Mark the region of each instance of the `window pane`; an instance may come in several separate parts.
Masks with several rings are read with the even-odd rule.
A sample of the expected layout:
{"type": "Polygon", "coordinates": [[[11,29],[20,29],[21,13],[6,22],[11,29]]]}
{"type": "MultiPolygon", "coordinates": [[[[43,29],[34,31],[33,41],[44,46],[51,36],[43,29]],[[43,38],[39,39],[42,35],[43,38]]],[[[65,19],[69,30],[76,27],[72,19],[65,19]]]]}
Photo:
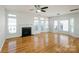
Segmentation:
{"type": "Polygon", "coordinates": [[[8,25],[16,25],[16,19],[14,18],[8,18],[8,25]]]}
{"type": "Polygon", "coordinates": [[[45,21],[45,28],[48,28],[48,21],[45,21]]]}
{"type": "Polygon", "coordinates": [[[54,29],[57,30],[58,22],[56,19],[54,22],[54,29]]]}
{"type": "Polygon", "coordinates": [[[74,19],[72,18],[71,17],[70,22],[71,31],[73,34],[74,30],[74,19]]]}
{"type": "Polygon", "coordinates": [[[14,26],[9,26],[9,32],[12,33],[16,33],[16,27],[14,26]]]}
{"type": "Polygon", "coordinates": [[[34,26],[35,32],[38,32],[39,30],[39,20],[34,20],[34,26]]]}
{"type": "Polygon", "coordinates": [[[61,20],[60,23],[60,30],[63,31],[68,31],[68,20],[61,20]]]}

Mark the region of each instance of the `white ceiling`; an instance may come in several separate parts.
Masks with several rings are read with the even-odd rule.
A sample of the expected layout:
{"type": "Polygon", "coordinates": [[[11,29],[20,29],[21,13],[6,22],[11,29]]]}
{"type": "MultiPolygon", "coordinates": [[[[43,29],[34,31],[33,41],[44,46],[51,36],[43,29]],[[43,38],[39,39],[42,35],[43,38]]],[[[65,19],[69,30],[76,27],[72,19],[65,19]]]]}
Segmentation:
{"type": "MultiPolygon", "coordinates": [[[[46,16],[56,16],[58,12],[59,14],[60,12],[60,15],[71,13],[74,13],[69,11],[69,10],[77,8],[79,8],[79,5],[43,5],[40,7],[47,6],[48,6],[48,10],[47,8],[45,13],[41,12],[40,14],[46,16]]],[[[8,10],[12,10],[25,12],[32,13],[36,14],[35,9],[36,8],[32,5],[7,5],[3,7],[7,8],[8,10]],[[34,9],[35,10],[30,10],[30,9],[34,9]]],[[[79,11],[75,11],[75,12],[79,12],[79,11]]]]}

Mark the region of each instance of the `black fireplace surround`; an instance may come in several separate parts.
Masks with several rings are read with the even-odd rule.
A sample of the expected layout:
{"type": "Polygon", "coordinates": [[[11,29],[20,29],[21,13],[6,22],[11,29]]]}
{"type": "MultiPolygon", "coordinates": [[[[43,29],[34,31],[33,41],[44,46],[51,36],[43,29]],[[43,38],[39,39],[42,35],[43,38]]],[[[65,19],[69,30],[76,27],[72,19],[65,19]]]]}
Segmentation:
{"type": "Polygon", "coordinates": [[[22,27],[22,37],[29,36],[31,36],[31,27],[22,27]]]}

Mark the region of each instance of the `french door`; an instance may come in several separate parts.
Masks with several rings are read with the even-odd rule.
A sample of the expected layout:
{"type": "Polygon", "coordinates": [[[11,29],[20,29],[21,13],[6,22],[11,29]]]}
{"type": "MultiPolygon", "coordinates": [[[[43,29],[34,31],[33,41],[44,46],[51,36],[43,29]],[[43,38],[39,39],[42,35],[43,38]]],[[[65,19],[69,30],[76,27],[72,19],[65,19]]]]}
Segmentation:
{"type": "Polygon", "coordinates": [[[69,23],[68,20],[54,20],[54,31],[57,32],[68,32],[69,31],[68,27],[69,23]]]}
{"type": "Polygon", "coordinates": [[[35,33],[46,32],[48,32],[48,20],[34,20],[34,29],[35,33]]]}

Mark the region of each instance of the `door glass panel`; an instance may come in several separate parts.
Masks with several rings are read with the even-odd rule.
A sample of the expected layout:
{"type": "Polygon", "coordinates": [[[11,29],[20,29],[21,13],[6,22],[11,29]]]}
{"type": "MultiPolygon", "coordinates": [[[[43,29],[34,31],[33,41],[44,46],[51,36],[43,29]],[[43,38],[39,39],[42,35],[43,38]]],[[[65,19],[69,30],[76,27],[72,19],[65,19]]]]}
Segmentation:
{"type": "Polygon", "coordinates": [[[67,31],[68,33],[68,20],[61,20],[60,23],[60,31],[67,31]]]}
{"type": "Polygon", "coordinates": [[[56,19],[54,22],[54,30],[57,31],[58,29],[58,21],[56,19]]]}
{"type": "Polygon", "coordinates": [[[70,24],[71,30],[70,30],[72,34],[74,31],[74,19],[72,18],[70,20],[70,24]]]}

